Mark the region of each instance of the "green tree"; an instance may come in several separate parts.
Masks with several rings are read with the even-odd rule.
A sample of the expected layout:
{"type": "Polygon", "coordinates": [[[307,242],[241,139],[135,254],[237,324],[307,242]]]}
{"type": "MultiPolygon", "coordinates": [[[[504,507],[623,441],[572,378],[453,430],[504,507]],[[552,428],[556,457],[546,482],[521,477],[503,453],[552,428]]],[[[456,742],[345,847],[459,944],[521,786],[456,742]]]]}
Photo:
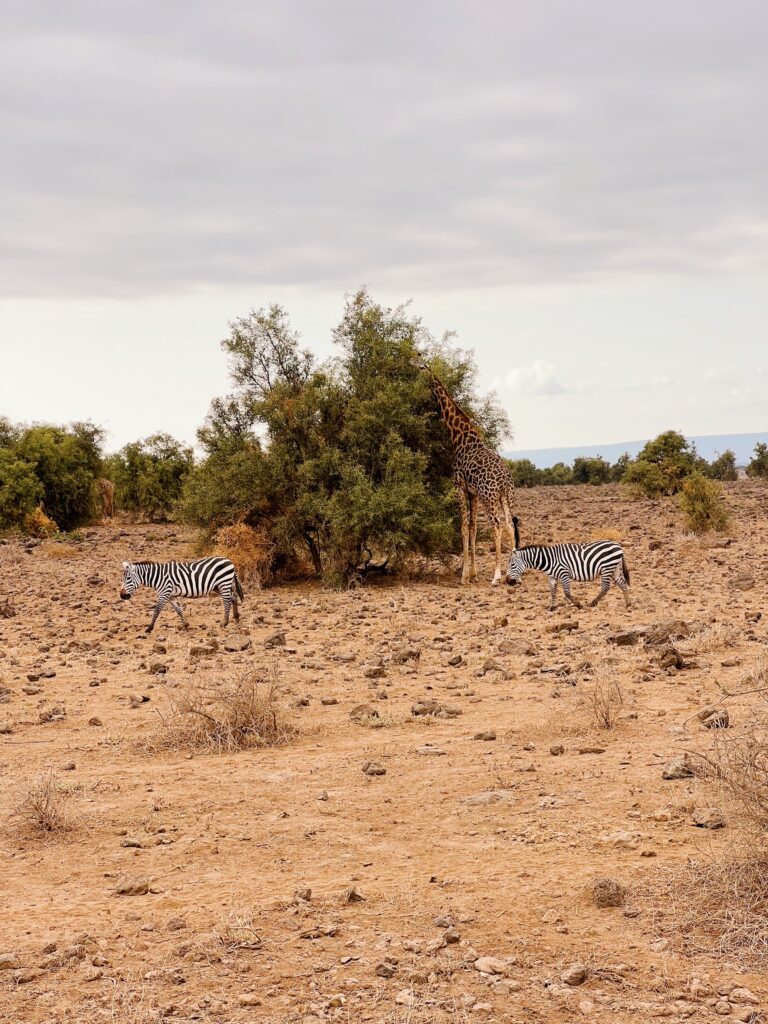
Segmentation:
{"type": "Polygon", "coordinates": [[[709,466],[707,475],[716,480],[723,481],[735,481],[738,477],[735,454],[732,450],[728,449],[716,457],[709,466]]]}
{"type": "Polygon", "coordinates": [[[627,469],[631,462],[630,455],[626,452],[624,452],[611,467],[610,476],[611,482],[621,482],[624,478],[627,469]]]}
{"type": "Polygon", "coordinates": [[[562,462],[558,462],[552,466],[541,470],[541,484],[551,486],[558,486],[567,485],[573,483],[573,473],[571,467],[562,462]]]}
{"type": "Polygon", "coordinates": [[[597,485],[609,482],[611,473],[611,465],[599,455],[595,457],[577,457],[574,461],[572,469],[573,482],[597,485]]]}
{"type": "Polygon", "coordinates": [[[647,443],[638,455],[637,460],[627,466],[623,479],[635,493],[653,498],[677,493],[681,490],[684,480],[696,470],[702,471],[706,466],[706,462],[697,455],[695,446],[681,434],[675,431],[666,431],[647,443]]]}
{"type": "Polygon", "coordinates": [[[730,518],[728,509],[724,501],[722,484],[716,480],[708,479],[697,469],[684,480],[679,497],[680,504],[685,516],[686,528],[697,535],[713,530],[723,530],[728,524],[730,518]]]}
{"type": "Polygon", "coordinates": [[[754,456],[748,465],[746,471],[749,476],[768,479],[768,444],[759,441],[754,448],[754,456]]]}
{"type": "Polygon", "coordinates": [[[517,460],[506,460],[514,483],[516,487],[531,487],[536,485],[541,482],[541,475],[540,471],[530,459],[519,459],[517,460]]]}
{"type": "Polygon", "coordinates": [[[303,348],[283,308],[273,306],[234,321],[223,347],[229,357],[234,394],[213,404],[199,436],[208,457],[192,475],[184,493],[184,516],[207,530],[239,520],[267,527],[278,552],[285,556],[301,546],[329,584],[344,584],[371,555],[386,557],[394,567],[411,551],[440,555],[454,549],[457,539],[456,506],[451,477],[452,449],[425,377],[413,365],[417,353],[428,360],[459,403],[479,422],[491,444],[496,444],[506,431],[506,418],[492,398],[478,399],[474,391],[475,369],[470,357],[445,339],[437,344],[406,308],[383,308],[363,290],[349,299],[334,336],[338,356],[319,365],[303,348]]]}
{"type": "Polygon", "coordinates": [[[22,528],[26,519],[43,497],[43,486],[37,478],[31,465],[19,458],[11,448],[0,447],[0,531],[22,528]]]}
{"type": "Polygon", "coordinates": [[[45,512],[65,531],[89,521],[93,515],[93,501],[94,483],[101,471],[103,432],[91,423],[76,423],[69,427],[46,425],[34,425],[21,430],[13,448],[19,458],[29,465],[42,487],[42,499],[45,512]]]}
{"type": "Polygon", "coordinates": [[[173,512],[181,497],[184,485],[193,468],[194,460],[192,449],[183,445],[168,434],[158,433],[145,439],[130,443],[106,461],[106,471],[115,484],[117,507],[144,516],[154,521],[167,519],[173,512]]]}

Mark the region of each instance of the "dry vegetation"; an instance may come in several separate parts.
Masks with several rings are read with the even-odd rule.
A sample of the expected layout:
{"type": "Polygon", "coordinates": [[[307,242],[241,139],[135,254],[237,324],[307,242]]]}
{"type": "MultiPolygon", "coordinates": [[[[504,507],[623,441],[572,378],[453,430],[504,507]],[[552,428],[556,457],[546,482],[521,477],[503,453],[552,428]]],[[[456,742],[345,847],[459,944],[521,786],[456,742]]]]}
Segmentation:
{"type": "MultiPolygon", "coordinates": [[[[547,582],[530,573],[519,588],[491,588],[492,552],[484,536],[479,585],[461,589],[454,573],[407,580],[378,578],[352,591],[330,593],[307,581],[258,589],[253,575],[241,621],[222,631],[217,599],[186,602],[189,631],[165,615],[150,638],[143,633],[153,596],[118,599],[122,559],[181,559],[194,554],[194,537],[174,525],[98,527],[77,542],[79,557],[58,559],[14,541],[0,549],[16,616],[0,620],[0,798],[6,883],[0,959],[0,1020],[29,1024],[201,1022],[454,1024],[471,1020],[526,1024],[746,1021],[768,1009],[767,797],[768,595],[768,491],[756,481],[725,486],[734,525],[732,542],[682,539],[678,501],[632,503],[615,487],[521,489],[517,500],[527,539],[580,540],[620,533],[632,573],[633,611],[613,590],[597,608],[547,610],[547,582]],[[658,647],[646,629],[672,619],[690,624],[658,647]],[[698,713],[713,707],[728,728],[707,728],[698,713]],[[595,880],[622,897],[598,905],[595,880]],[[665,769],[675,761],[694,767],[670,780],[665,769]],[[726,827],[695,826],[718,812],[726,827]]],[[[597,585],[581,584],[577,596],[592,597],[597,585]]]]}
{"type": "Polygon", "coordinates": [[[241,523],[231,526],[222,528],[216,533],[209,553],[223,556],[231,560],[244,587],[249,588],[258,588],[271,581],[274,547],[265,529],[256,529],[241,523]]]}

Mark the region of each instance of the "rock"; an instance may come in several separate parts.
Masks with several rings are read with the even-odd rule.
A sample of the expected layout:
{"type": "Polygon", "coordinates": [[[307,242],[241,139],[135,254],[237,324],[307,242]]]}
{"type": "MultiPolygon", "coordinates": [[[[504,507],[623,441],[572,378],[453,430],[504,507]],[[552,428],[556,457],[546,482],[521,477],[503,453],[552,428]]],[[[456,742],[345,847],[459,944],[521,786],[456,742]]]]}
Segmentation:
{"type": "Polygon", "coordinates": [[[156,674],[163,675],[168,673],[168,666],[164,662],[158,661],[150,661],[148,670],[150,674],[154,675],[156,674]]]}
{"type": "Polygon", "coordinates": [[[613,879],[605,877],[595,878],[591,885],[593,900],[596,907],[601,908],[619,907],[624,904],[626,897],[626,888],[613,879]]]}
{"type": "Polygon", "coordinates": [[[385,767],[378,762],[374,761],[368,761],[361,767],[364,774],[371,776],[382,776],[386,774],[387,770],[385,767]]]}
{"type": "Polygon", "coordinates": [[[395,1003],[398,1005],[412,1006],[415,1000],[415,995],[412,989],[403,989],[395,996],[395,1003]]]}
{"type": "Polygon", "coordinates": [[[150,699],[148,696],[141,694],[131,694],[129,697],[129,703],[130,707],[134,709],[140,707],[141,705],[150,701],[150,699]]]}
{"type": "Polygon", "coordinates": [[[752,573],[744,571],[735,576],[731,581],[731,585],[735,588],[742,591],[747,591],[751,589],[755,586],[755,579],[752,573]]]}
{"type": "Polygon", "coordinates": [[[648,551],[655,551],[661,549],[663,545],[660,540],[651,540],[648,545],[648,551]]]}
{"type": "Polygon", "coordinates": [[[673,640],[687,638],[691,633],[691,626],[683,620],[668,620],[648,627],[643,631],[646,645],[651,646],[662,646],[669,643],[673,640]]]}
{"type": "Polygon", "coordinates": [[[384,678],[386,675],[386,670],[383,664],[379,664],[375,665],[370,665],[363,668],[363,675],[365,678],[372,679],[384,678]]]}
{"type": "Polygon", "coordinates": [[[622,647],[637,645],[641,634],[635,630],[630,629],[612,633],[607,636],[607,642],[622,647]]]}
{"type": "Polygon", "coordinates": [[[491,975],[504,975],[508,972],[509,966],[507,961],[491,956],[480,956],[474,963],[474,969],[481,973],[491,975]]]}
{"type": "Polygon", "coordinates": [[[487,742],[496,740],[496,732],[493,730],[487,730],[476,733],[473,737],[474,740],[479,741],[485,741],[487,742]]]}
{"type": "Polygon", "coordinates": [[[361,704],[356,706],[350,711],[349,716],[350,720],[356,724],[367,724],[372,719],[381,719],[378,709],[369,704],[361,704]]]}
{"type": "MultiPolygon", "coordinates": [[[[251,647],[251,638],[243,634],[233,634],[225,638],[223,645],[225,651],[231,653],[244,651],[251,647]]],[[[268,645],[265,641],[265,647],[268,645]]]]}
{"type": "Polygon", "coordinates": [[[277,631],[264,640],[263,645],[266,649],[272,649],[278,647],[286,646],[286,634],[282,631],[277,631]]]}
{"type": "Polygon", "coordinates": [[[144,895],[149,892],[150,879],[147,877],[126,877],[119,882],[113,891],[112,895],[119,896],[129,896],[144,895]]]}
{"type": "Polygon", "coordinates": [[[573,987],[579,986],[587,980],[588,972],[587,966],[580,962],[575,962],[568,967],[561,975],[561,979],[564,984],[573,987]]]}
{"type": "Polygon", "coordinates": [[[443,933],[443,939],[447,945],[456,944],[460,942],[461,938],[460,934],[457,929],[450,927],[443,933]]]}
{"type": "Polygon", "coordinates": [[[177,917],[169,920],[166,926],[166,931],[178,931],[187,928],[187,923],[182,917],[177,917]]]}
{"type": "Polygon", "coordinates": [[[701,808],[694,811],[692,815],[692,821],[695,826],[707,829],[714,830],[725,828],[726,824],[725,820],[721,812],[714,808],[701,808]]]}
{"type": "Polygon", "coordinates": [[[27,984],[35,981],[44,975],[43,970],[36,968],[27,968],[14,971],[13,978],[17,984],[27,984]]]}
{"type": "Polygon", "coordinates": [[[444,718],[451,718],[456,717],[462,713],[460,709],[451,705],[443,704],[432,698],[425,698],[412,705],[411,712],[416,717],[428,715],[444,718]]]}
{"type": "Polygon", "coordinates": [[[338,699],[334,697],[322,697],[320,703],[325,706],[332,706],[338,704],[338,699]]]}
{"type": "Polygon", "coordinates": [[[708,729],[721,729],[728,728],[730,724],[730,718],[728,710],[724,708],[714,709],[701,719],[703,726],[708,729]]]}
{"type": "Polygon", "coordinates": [[[12,723],[7,721],[0,721],[0,735],[11,735],[14,730],[12,723]]]}
{"type": "Polygon", "coordinates": [[[104,972],[100,967],[90,966],[84,971],[83,976],[84,981],[88,982],[100,980],[104,976],[104,972]]]}
{"type": "Polygon", "coordinates": [[[261,1006],[261,999],[256,993],[244,993],[238,996],[238,1005],[242,1007],[254,1007],[261,1006]]]}
{"type": "Polygon", "coordinates": [[[640,833],[624,830],[617,830],[617,831],[603,835],[602,840],[603,843],[619,849],[636,849],[639,845],[641,838],[640,833]]]}
{"type": "Polygon", "coordinates": [[[423,756],[432,756],[436,757],[443,756],[447,756],[447,752],[430,744],[426,744],[426,745],[416,748],[416,754],[423,756]]]}
{"type": "Polygon", "coordinates": [[[759,1000],[757,996],[748,989],[743,987],[737,987],[732,990],[729,995],[730,1002],[752,1005],[759,1005],[759,1000]]]}
{"type": "Polygon", "coordinates": [[[566,621],[557,623],[547,626],[545,630],[547,633],[558,634],[565,632],[573,632],[579,630],[579,623],[576,621],[566,621]]]}
{"type": "Polygon", "coordinates": [[[352,904],[366,901],[365,897],[353,886],[344,890],[342,897],[342,901],[345,903],[352,904]]]}
{"type": "Polygon", "coordinates": [[[666,780],[678,780],[692,777],[696,774],[687,754],[682,754],[684,755],[672,758],[665,766],[662,773],[662,778],[666,780]]]}
{"type": "Polygon", "coordinates": [[[101,727],[103,724],[102,720],[97,716],[93,716],[88,719],[88,725],[94,727],[101,727]]]}
{"type": "Polygon", "coordinates": [[[597,755],[605,753],[606,748],[598,746],[582,746],[578,748],[578,753],[581,755],[585,755],[590,754],[597,755]]]}
{"type": "Polygon", "coordinates": [[[421,650],[407,646],[403,646],[396,649],[392,654],[392,662],[398,665],[403,664],[409,661],[419,661],[421,654],[421,650]]]}
{"type": "Polygon", "coordinates": [[[397,970],[397,965],[389,960],[385,960],[376,965],[375,972],[377,976],[388,979],[394,976],[397,970]]]}
{"type": "Polygon", "coordinates": [[[66,709],[61,705],[55,705],[40,712],[38,719],[41,724],[61,721],[66,718],[66,709]]]}
{"type": "Polygon", "coordinates": [[[657,656],[659,665],[662,669],[682,669],[686,667],[684,659],[678,650],[673,645],[664,645],[658,648],[657,656]]]}
{"type": "Polygon", "coordinates": [[[20,963],[18,955],[14,952],[7,952],[5,953],[0,953],[0,971],[7,970],[14,970],[20,968],[20,963]]]}
{"type": "Polygon", "coordinates": [[[202,657],[207,657],[217,653],[217,647],[211,644],[196,644],[189,647],[188,655],[190,659],[202,657]]]}

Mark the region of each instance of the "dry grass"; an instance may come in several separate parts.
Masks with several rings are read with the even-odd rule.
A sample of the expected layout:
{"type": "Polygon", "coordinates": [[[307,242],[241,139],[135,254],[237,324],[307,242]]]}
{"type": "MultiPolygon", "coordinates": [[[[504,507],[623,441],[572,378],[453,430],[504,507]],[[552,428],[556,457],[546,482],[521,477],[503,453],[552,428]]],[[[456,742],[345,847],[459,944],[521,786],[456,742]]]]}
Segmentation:
{"type": "Polygon", "coordinates": [[[592,723],[600,730],[609,730],[615,728],[619,716],[624,706],[624,696],[616,674],[609,669],[603,668],[596,671],[591,682],[585,684],[579,698],[581,708],[587,713],[592,723]]]}
{"type": "Polygon", "coordinates": [[[219,529],[214,538],[210,553],[223,556],[232,561],[242,584],[246,587],[260,587],[271,580],[273,574],[272,569],[275,548],[269,538],[266,530],[257,530],[242,523],[219,529]]]}
{"type": "Polygon", "coordinates": [[[0,546],[0,564],[7,566],[16,565],[25,560],[25,555],[23,550],[18,544],[4,544],[0,546]]]}
{"type": "Polygon", "coordinates": [[[737,627],[731,623],[719,622],[700,627],[685,643],[680,645],[681,652],[687,654],[701,654],[712,653],[736,646],[740,638],[740,633],[737,627]]]}
{"type": "Polygon", "coordinates": [[[35,510],[27,515],[24,521],[24,529],[31,536],[37,538],[47,538],[52,536],[59,532],[56,522],[45,514],[41,506],[38,506],[35,510]]]}
{"type": "Polygon", "coordinates": [[[213,752],[230,752],[251,748],[281,745],[291,739],[297,731],[288,721],[284,709],[277,699],[275,681],[265,679],[252,671],[229,682],[192,684],[168,694],[166,711],[160,713],[161,727],[146,745],[155,749],[213,752]]]}
{"type": "Polygon", "coordinates": [[[51,770],[33,778],[26,786],[10,815],[9,821],[13,828],[21,834],[35,838],[60,836],[71,831],[75,825],[69,804],[71,797],[70,792],[60,784],[56,772],[51,770]]]}
{"type": "Polygon", "coordinates": [[[45,557],[52,560],[68,560],[80,558],[82,555],[82,550],[75,545],[62,542],[47,541],[40,545],[40,553],[45,557]]]}
{"type": "Polygon", "coordinates": [[[623,539],[622,533],[618,530],[613,528],[608,528],[597,531],[594,531],[590,536],[590,541],[599,541],[603,540],[612,541],[618,543],[622,543],[623,539]]]}
{"type": "Polygon", "coordinates": [[[697,775],[715,784],[723,801],[734,805],[741,831],[754,832],[758,848],[762,847],[768,860],[768,743],[768,714],[755,715],[741,731],[720,729],[714,731],[712,748],[709,754],[697,754],[697,775]]]}
{"type": "Polygon", "coordinates": [[[254,925],[254,911],[249,908],[240,908],[229,912],[223,919],[221,927],[216,933],[219,941],[229,953],[238,950],[253,950],[261,948],[262,940],[254,925]]]}

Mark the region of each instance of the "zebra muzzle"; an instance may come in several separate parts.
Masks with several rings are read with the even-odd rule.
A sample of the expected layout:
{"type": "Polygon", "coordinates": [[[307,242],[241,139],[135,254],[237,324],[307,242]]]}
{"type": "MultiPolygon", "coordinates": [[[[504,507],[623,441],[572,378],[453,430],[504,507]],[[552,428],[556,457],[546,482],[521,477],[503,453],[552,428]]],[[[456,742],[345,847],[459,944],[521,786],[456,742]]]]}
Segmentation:
{"type": "Polygon", "coordinates": [[[121,590],[120,592],[120,596],[121,600],[127,600],[131,598],[131,594],[121,590]]]}

